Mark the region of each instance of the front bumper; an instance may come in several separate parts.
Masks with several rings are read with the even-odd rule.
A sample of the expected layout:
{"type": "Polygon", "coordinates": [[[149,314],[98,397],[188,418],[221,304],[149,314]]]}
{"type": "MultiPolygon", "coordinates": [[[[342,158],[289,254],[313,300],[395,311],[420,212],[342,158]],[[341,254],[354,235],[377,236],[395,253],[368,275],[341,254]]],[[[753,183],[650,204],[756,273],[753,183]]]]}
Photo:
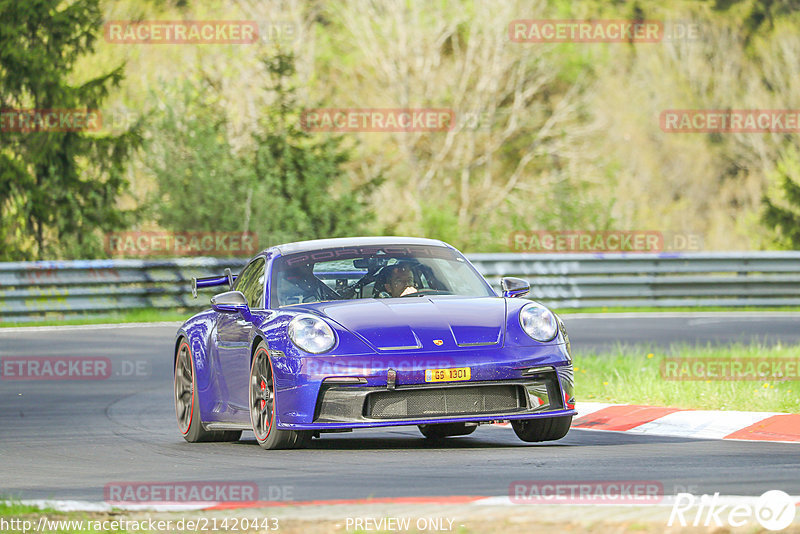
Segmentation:
{"type": "Polygon", "coordinates": [[[528,374],[511,379],[436,383],[421,383],[392,386],[364,385],[344,385],[322,382],[316,402],[312,422],[278,423],[279,428],[300,430],[343,429],[459,422],[485,422],[575,415],[574,402],[573,373],[571,365],[546,366],[528,374]]]}

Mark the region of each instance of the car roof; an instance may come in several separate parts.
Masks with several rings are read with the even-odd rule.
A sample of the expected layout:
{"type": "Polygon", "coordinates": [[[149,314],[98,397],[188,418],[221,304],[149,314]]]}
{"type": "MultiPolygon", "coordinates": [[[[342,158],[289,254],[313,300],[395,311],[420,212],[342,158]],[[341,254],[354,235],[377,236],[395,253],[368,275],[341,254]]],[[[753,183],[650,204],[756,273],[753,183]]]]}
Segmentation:
{"type": "Polygon", "coordinates": [[[388,236],[376,236],[372,237],[348,237],[323,239],[303,241],[277,245],[266,250],[276,250],[282,255],[341,247],[364,246],[379,246],[418,245],[437,246],[451,248],[449,245],[440,240],[412,237],[388,236]]]}

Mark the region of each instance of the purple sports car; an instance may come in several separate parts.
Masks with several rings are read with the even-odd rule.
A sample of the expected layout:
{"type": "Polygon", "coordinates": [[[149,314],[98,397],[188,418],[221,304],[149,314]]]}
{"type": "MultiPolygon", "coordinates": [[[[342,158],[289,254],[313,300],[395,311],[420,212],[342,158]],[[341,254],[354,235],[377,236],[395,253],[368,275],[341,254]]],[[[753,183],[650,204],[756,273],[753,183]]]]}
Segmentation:
{"type": "Polygon", "coordinates": [[[174,397],[179,430],[187,441],[236,441],[244,430],[253,431],[259,444],[267,450],[301,447],[320,434],[370,427],[417,425],[425,438],[434,439],[471,434],[478,425],[509,420],[518,437],[527,442],[555,440],[566,435],[575,412],[572,363],[568,336],[561,320],[546,307],[521,297],[529,291],[529,283],[516,278],[502,278],[500,297],[460,252],[439,240],[397,237],[368,237],[316,240],[274,246],[256,255],[236,277],[230,274],[193,280],[193,293],[198,288],[227,285],[231,290],[212,297],[211,308],[192,317],[179,328],[175,345],[174,397]]]}

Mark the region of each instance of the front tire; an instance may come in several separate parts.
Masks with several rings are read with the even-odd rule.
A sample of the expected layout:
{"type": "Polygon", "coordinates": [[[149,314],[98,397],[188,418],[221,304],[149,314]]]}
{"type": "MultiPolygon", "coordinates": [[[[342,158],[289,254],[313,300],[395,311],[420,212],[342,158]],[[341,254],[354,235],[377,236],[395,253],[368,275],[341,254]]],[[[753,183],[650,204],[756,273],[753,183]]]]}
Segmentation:
{"type": "Polygon", "coordinates": [[[261,447],[268,450],[300,448],[307,446],[311,439],[313,433],[309,431],[295,431],[279,429],[275,427],[276,400],[272,366],[267,346],[262,340],[256,348],[251,366],[249,396],[251,422],[256,439],[261,447]]]}
{"type": "Polygon", "coordinates": [[[174,395],[176,414],[179,429],[186,442],[205,442],[238,441],[241,435],[241,431],[208,431],[203,428],[200,418],[199,399],[194,370],[193,359],[189,345],[186,339],[182,339],[179,345],[175,366],[174,381],[174,395]]]}
{"type": "Polygon", "coordinates": [[[536,442],[557,440],[563,438],[568,432],[570,428],[572,420],[572,416],[560,416],[562,417],[543,418],[523,420],[515,420],[511,422],[512,427],[517,436],[523,441],[528,442],[536,442]]]}
{"type": "Polygon", "coordinates": [[[436,424],[418,425],[419,430],[426,438],[434,440],[441,439],[448,437],[468,435],[476,431],[477,425],[468,426],[464,423],[440,423],[436,424]]]}

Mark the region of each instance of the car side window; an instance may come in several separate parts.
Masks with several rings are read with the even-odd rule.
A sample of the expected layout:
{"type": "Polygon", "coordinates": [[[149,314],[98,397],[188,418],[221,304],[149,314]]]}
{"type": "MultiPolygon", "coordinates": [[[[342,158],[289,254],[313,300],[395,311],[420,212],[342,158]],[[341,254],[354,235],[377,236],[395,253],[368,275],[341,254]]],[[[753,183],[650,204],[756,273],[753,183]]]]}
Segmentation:
{"type": "Polygon", "coordinates": [[[252,286],[252,298],[248,297],[251,309],[260,309],[264,308],[264,298],[265,276],[265,262],[260,260],[260,266],[254,279],[252,286]]]}
{"type": "Polygon", "coordinates": [[[235,284],[234,289],[242,292],[247,300],[248,304],[251,309],[260,309],[264,307],[263,300],[264,292],[265,270],[265,260],[262,258],[258,258],[244,269],[238,278],[235,284]]]}
{"type": "Polygon", "coordinates": [[[232,289],[244,293],[243,289],[247,283],[247,281],[251,275],[255,263],[249,264],[241,271],[237,277],[232,289]]]}

